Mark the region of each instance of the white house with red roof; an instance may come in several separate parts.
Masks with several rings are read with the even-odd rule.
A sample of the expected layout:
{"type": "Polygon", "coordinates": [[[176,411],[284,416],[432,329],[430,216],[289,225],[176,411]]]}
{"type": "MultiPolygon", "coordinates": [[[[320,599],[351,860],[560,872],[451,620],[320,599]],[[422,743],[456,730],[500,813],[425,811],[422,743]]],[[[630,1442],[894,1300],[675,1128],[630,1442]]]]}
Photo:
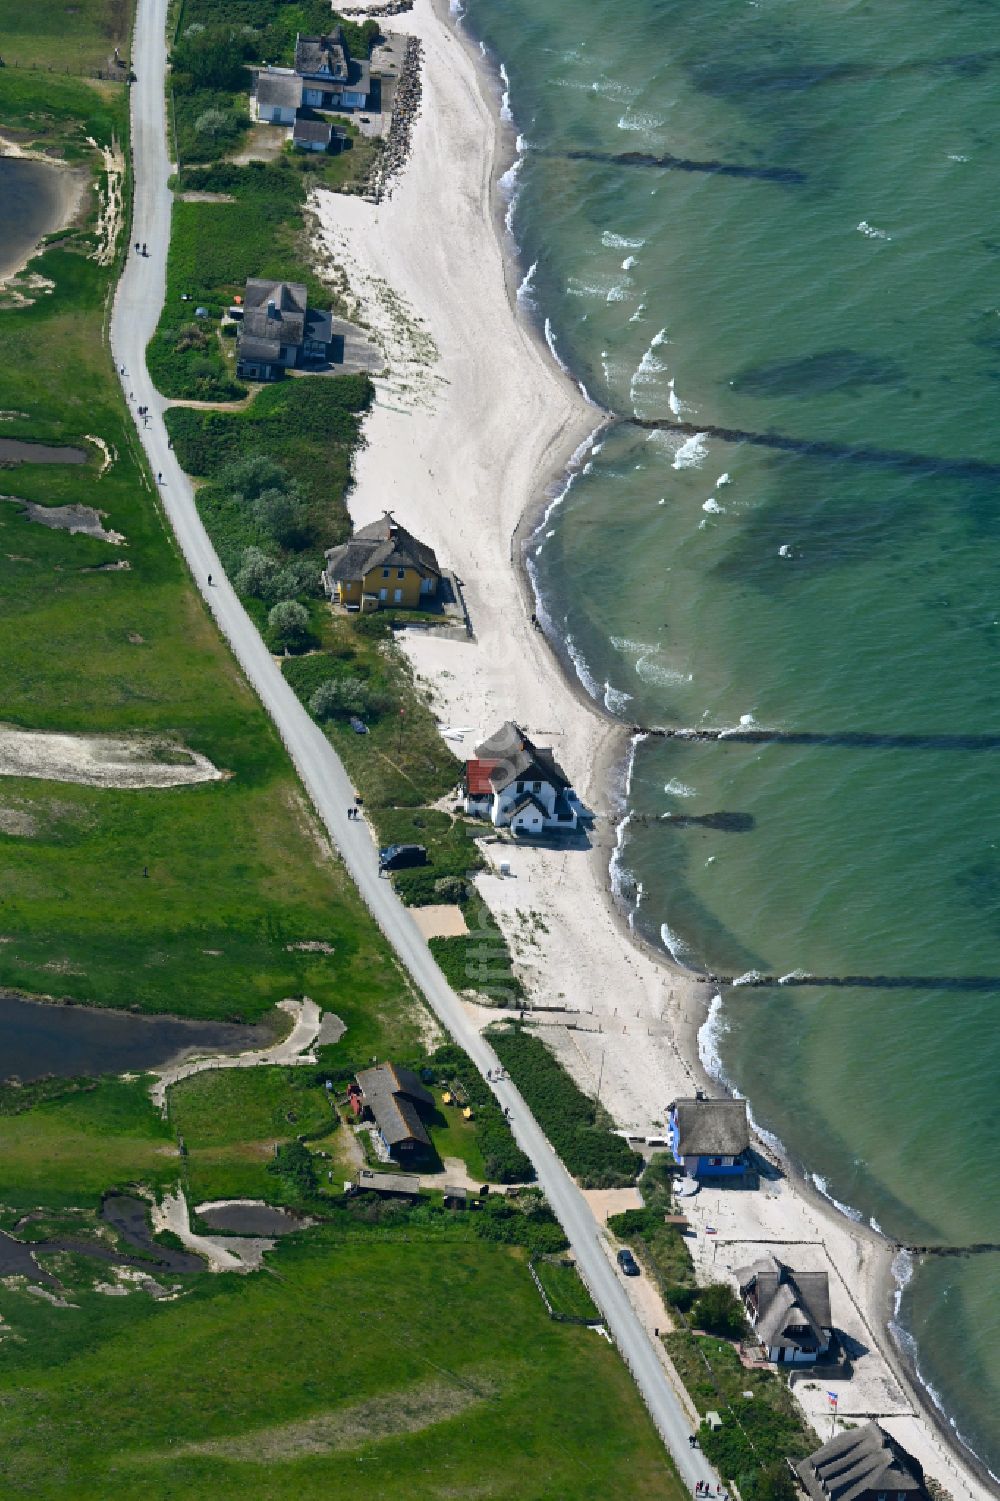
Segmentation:
{"type": "Polygon", "coordinates": [[[477,746],[477,755],[465,764],[465,808],[468,813],[490,819],[495,827],[509,827],[516,835],[537,835],[556,829],[570,831],[577,829],[579,803],[567,778],[549,749],[536,747],[521,728],[508,720],[493,737],[477,746]]]}

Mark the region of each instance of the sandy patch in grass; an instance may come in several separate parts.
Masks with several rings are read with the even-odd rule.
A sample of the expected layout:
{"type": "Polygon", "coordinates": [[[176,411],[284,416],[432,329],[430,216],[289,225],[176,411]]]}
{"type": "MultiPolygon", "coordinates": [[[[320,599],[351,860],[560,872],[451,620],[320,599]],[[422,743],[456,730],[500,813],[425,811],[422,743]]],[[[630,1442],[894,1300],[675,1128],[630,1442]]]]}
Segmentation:
{"type": "Polygon", "coordinates": [[[411,908],[411,916],[422,935],[427,939],[438,937],[463,936],[469,932],[463,909],[459,906],[448,904],[430,905],[411,908]]]}
{"type": "Polygon", "coordinates": [[[53,529],[67,530],[72,534],[82,534],[117,545],[122,545],[125,541],[124,535],[104,528],[102,519],[106,513],[81,504],[69,504],[61,506],[47,506],[20,499],[14,496],[4,495],[0,499],[18,505],[28,521],[53,529]]]}
{"type": "Polygon", "coordinates": [[[163,738],[84,735],[29,731],[0,723],[0,776],[26,777],[113,788],[165,788],[222,779],[226,775],[201,754],[163,738]]]}
{"type": "Polygon", "coordinates": [[[279,1425],[230,1439],[209,1440],[187,1446],[181,1453],[254,1463],[273,1463],[364,1446],[380,1440],[415,1433],[451,1419],[498,1394],[499,1384],[493,1377],[476,1373],[474,1380],[430,1381],[406,1390],[373,1397],[306,1419],[279,1425]]]}
{"type": "Polygon", "coordinates": [[[38,821],[29,813],[21,809],[0,806],[0,834],[5,834],[9,836],[29,838],[35,836],[38,831],[38,821]]]}

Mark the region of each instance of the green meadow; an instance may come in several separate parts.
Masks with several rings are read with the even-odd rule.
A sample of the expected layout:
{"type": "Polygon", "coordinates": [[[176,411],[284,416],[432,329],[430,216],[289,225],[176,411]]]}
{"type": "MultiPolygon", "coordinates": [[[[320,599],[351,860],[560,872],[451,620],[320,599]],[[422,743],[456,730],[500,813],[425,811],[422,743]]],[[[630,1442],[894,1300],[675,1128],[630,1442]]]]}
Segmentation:
{"type": "Polygon", "coordinates": [[[347,1239],[324,1227],[283,1240],[268,1258],[270,1274],[189,1278],[177,1300],[158,1304],[139,1292],[113,1299],[92,1290],[76,1293],[69,1310],[0,1286],[0,1311],[9,1330],[0,1382],[0,1480],[5,1495],[104,1501],[107,1496],[195,1501],[252,1496],[287,1501],[352,1494],[387,1501],[466,1496],[586,1501],[614,1495],[639,1501],[680,1501],[681,1489],[616,1352],[592,1330],[550,1321],[528,1273],[523,1250],[470,1241],[462,1227],[441,1236],[413,1227],[347,1239]]]}

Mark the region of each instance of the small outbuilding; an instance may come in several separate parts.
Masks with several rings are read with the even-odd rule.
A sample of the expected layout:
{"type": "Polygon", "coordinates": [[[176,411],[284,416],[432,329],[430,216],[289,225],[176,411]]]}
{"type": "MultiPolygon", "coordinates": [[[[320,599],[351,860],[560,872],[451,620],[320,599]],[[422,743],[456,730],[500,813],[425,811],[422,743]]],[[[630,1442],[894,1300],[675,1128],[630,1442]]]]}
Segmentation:
{"type": "Polygon", "coordinates": [[[333,127],[328,121],[321,119],[312,119],[298,115],[295,120],[292,135],[293,145],[299,149],[323,154],[329,150],[333,136],[333,127]]]}
{"type": "Polygon", "coordinates": [[[355,1191],[372,1191],[386,1197],[401,1197],[415,1200],[420,1194],[420,1177],[415,1174],[386,1172],[378,1172],[368,1168],[360,1168],[355,1177],[353,1185],[355,1191]]]}
{"type": "Polygon", "coordinates": [[[928,1501],[928,1493],[921,1464],[875,1421],[862,1427],[850,1429],[838,1434],[816,1451],[793,1466],[811,1501],[928,1501]]]}
{"type": "Polygon", "coordinates": [[[745,1172],[749,1147],[749,1126],[746,1102],[740,1099],[694,1099],[676,1100],[669,1111],[669,1132],[671,1149],[676,1162],[691,1176],[697,1178],[735,1176],[745,1172]]]}
{"type": "Polygon", "coordinates": [[[291,69],[267,68],[259,70],[255,76],[252,104],[254,117],[262,123],[281,125],[293,125],[302,102],[303,80],[291,69]]]}

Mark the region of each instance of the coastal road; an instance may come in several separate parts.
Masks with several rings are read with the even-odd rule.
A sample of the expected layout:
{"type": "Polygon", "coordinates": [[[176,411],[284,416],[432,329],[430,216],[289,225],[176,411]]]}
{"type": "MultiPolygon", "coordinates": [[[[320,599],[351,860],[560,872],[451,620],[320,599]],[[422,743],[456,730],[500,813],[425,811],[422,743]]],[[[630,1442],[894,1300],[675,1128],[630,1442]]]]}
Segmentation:
{"type": "MultiPolygon", "coordinates": [[[[442,1023],[485,1076],[500,1064],[435,964],[426,943],[388,881],[379,879],[376,851],[364,820],[347,819],[355,795],[347,773],[328,740],[295,697],[230,585],[198,515],[191,486],[168,443],[162,415],[167,405],[155,390],[146,366],[145,348],[155,329],[164,299],[171,207],[165,102],[167,0],[138,0],[132,65],[138,80],[131,90],[134,203],[132,240],[148,245],[147,257],[130,252],[120,281],[111,323],[112,351],[133,411],[140,405],[150,409],[150,424],[137,423],[166,515],[195,580],[242,669],[277,728],[306,789],[363,898],[398,957],[442,1023]]],[[[595,1301],[685,1482],[692,1490],[699,1481],[716,1486],[719,1480],[700,1452],[689,1447],[690,1425],[660,1360],[602,1246],[600,1225],[512,1083],[506,1080],[491,1085],[500,1104],[508,1109],[515,1138],[534,1164],[539,1183],[565,1231],[595,1301]]]]}

